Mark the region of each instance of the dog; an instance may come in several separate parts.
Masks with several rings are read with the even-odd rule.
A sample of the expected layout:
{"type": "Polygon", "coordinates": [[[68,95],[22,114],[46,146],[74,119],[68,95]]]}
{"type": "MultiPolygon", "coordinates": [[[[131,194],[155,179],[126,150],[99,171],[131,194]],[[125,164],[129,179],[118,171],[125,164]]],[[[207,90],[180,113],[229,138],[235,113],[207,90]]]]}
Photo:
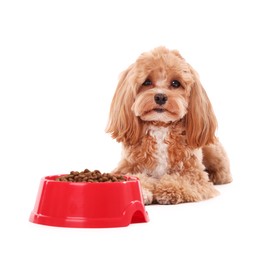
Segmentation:
{"type": "Polygon", "coordinates": [[[211,103],[199,79],[198,73],[185,60],[177,50],[170,50],[165,47],[161,46],[141,54],[136,61],[125,70],[121,75],[111,103],[108,123],[106,130],[112,137],[122,144],[123,148],[121,161],[112,173],[138,176],[141,186],[144,205],[155,204],[176,204],[188,202],[196,202],[214,197],[219,193],[213,184],[225,184],[232,181],[229,159],[225,150],[215,134],[217,122],[211,103]]]}

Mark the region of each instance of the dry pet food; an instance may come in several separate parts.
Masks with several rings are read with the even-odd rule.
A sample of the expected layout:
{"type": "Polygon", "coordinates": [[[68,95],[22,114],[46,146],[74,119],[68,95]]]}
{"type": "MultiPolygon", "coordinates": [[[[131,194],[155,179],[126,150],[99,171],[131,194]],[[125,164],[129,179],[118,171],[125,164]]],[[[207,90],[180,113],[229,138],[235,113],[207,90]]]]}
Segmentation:
{"type": "Polygon", "coordinates": [[[90,171],[88,169],[84,169],[86,170],[80,172],[78,171],[71,171],[70,174],[64,175],[57,178],[56,177],[56,181],[73,182],[122,182],[126,180],[126,178],[122,175],[112,174],[106,173],[102,173],[99,171],[98,170],[90,171]]]}

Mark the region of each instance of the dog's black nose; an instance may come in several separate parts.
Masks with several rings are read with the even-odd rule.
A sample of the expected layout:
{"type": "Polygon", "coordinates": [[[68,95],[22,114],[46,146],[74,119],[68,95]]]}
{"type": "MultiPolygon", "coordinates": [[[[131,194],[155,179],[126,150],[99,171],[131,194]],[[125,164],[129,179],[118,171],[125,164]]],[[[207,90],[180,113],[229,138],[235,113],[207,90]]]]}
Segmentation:
{"type": "Polygon", "coordinates": [[[167,95],[160,93],[156,94],[154,97],[154,101],[155,99],[156,104],[161,105],[165,104],[168,98],[167,99],[167,95]]]}

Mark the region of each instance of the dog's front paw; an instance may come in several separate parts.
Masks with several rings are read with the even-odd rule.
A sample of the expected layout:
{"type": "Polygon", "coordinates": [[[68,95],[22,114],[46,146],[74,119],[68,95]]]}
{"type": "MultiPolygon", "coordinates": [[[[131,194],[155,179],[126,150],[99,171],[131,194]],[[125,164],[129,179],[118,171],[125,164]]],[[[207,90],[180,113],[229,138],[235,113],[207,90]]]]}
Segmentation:
{"type": "Polygon", "coordinates": [[[173,189],[166,189],[160,188],[156,190],[154,196],[157,203],[163,205],[175,204],[182,203],[183,201],[181,194],[177,191],[173,189]]]}
{"type": "Polygon", "coordinates": [[[153,200],[153,196],[152,192],[145,188],[142,188],[142,192],[143,200],[145,205],[149,205],[152,204],[153,200]]]}
{"type": "Polygon", "coordinates": [[[169,175],[164,175],[160,180],[160,181],[153,192],[154,197],[154,201],[160,204],[176,204],[188,202],[195,202],[211,198],[217,195],[218,191],[216,190],[211,182],[210,183],[206,177],[204,181],[201,177],[201,181],[191,183],[190,179],[182,177],[181,179],[177,179],[169,175]]]}

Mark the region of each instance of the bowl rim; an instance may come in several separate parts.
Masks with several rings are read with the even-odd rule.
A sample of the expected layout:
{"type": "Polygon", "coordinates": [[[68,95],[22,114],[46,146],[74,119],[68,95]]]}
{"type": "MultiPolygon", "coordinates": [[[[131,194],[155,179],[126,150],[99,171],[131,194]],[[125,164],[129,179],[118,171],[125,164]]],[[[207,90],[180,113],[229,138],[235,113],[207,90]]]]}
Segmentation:
{"type": "Polygon", "coordinates": [[[109,182],[81,182],[63,181],[58,181],[54,179],[62,176],[66,176],[70,174],[58,174],[56,175],[52,175],[44,176],[42,179],[44,182],[57,183],[65,185],[112,185],[124,184],[134,182],[139,182],[139,178],[135,176],[129,176],[127,175],[123,176],[127,179],[125,181],[109,182]]]}

